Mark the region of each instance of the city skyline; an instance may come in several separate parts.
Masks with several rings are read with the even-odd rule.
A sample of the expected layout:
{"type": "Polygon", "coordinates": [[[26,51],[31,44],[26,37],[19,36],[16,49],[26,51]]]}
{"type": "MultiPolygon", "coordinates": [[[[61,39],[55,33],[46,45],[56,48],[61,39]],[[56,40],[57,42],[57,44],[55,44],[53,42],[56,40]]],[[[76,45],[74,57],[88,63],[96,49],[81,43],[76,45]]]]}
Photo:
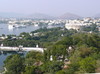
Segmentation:
{"type": "Polygon", "coordinates": [[[93,1],[89,0],[74,0],[76,1],[70,0],[58,0],[60,1],[56,0],[40,0],[42,1],[38,0],[12,0],[6,1],[8,0],[2,0],[4,1],[0,1],[0,12],[17,13],[27,14],[40,13],[47,14],[53,16],[58,16],[64,14],[68,12],[68,13],[72,13],[76,14],[80,16],[86,17],[93,16],[100,13],[99,6],[100,0],[91,0],[93,1]]]}

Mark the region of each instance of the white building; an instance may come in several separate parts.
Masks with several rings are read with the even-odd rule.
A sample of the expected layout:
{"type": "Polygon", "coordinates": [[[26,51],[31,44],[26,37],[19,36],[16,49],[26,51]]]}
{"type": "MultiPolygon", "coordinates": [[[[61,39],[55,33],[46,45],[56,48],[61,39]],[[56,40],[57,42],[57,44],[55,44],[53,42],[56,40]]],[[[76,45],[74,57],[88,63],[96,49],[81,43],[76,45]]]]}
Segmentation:
{"type": "Polygon", "coordinates": [[[73,29],[78,30],[82,28],[82,26],[89,26],[93,24],[93,20],[90,21],[90,17],[89,19],[79,20],[67,20],[65,26],[65,28],[69,29],[73,29]]]}
{"type": "Polygon", "coordinates": [[[71,21],[70,21],[65,24],[65,28],[70,29],[72,29],[79,30],[81,27],[82,26],[86,25],[82,22],[74,20],[73,20],[71,21]]]}

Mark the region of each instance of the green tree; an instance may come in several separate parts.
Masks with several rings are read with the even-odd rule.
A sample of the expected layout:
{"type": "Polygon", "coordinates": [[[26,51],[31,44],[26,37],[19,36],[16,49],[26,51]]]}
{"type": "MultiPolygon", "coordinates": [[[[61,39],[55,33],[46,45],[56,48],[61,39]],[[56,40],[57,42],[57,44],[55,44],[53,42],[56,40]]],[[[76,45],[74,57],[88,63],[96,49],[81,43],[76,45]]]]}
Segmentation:
{"type": "Polygon", "coordinates": [[[60,70],[62,70],[63,62],[53,61],[49,61],[51,62],[47,62],[41,66],[41,70],[45,73],[47,73],[56,74],[54,73],[60,70]]]}
{"type": "Polygon", "coordinates": [[[85,57],[87,58],[83,59],[79,62],[80,66],[80,71],[84,72],[85,73],[94,73],[95,72],[96,64],[96,60],[90,57],[85,57]]]}
{"type": "Polygon", "coordinates": [[[29,52],[28,52],[25,59],[25,63],[27,66],[31,66],[35,64],[35,63],[39,63],[40,64],[43,60],[43,53],[35,51],[31,51],[29,52]]]}
{"type": "Polygon", "coordinates": [[[21,74],[21,72],[22,72],[24,68],[23,61],[24,59],[19,55],[12,55],[8,56],[6,60],[4,62],[5,66],[7,70],[7,74],[13,73],[14,74],[21,74]]]}
{"type": "Polygon", "coordinates": [[[55,45],[57,44],[53,45],[53,47],[49,49],[52,49],[50,50],[51,54],[52,56],[53,54],[53,59],[56,60],[60,57],[63,56],[63,59],[62,59],[64,62],[65,56],[67,56],[66,46],[64,45],[55,45]]]}
{"type": "Polygon", "coordinates": [[[60,70],[55,73],[57,74],[66,74],[64,70],[60,70]]]}
{"type": "Polygon", "coordinates": [[[34,66],[27,66],[26,65],[24,74],[41,74],[43,72],[38,68],[40,67],[34,66]]]}

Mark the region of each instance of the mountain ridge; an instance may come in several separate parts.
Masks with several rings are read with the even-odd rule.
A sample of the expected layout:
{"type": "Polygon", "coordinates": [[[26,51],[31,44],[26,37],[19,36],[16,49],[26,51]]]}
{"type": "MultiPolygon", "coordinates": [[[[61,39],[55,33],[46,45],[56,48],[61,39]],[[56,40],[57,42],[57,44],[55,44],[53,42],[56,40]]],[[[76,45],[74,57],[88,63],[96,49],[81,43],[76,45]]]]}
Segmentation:
{"type": "MultiPolygon", "coordinates": [[[[46,14],[40,13],[26,14],[16,13],[10,12],[12,13],[8,12],[0,12],[0,17],[5,18],[24,18],[37,19],[80,19],[85,18],[85,17],[80,16],[76,14],[70,13],[66,13],[62,15],[58,16],[51,16],[46,14]]],[[[96,14],[95,16],[91,16],[91,18],[100,18],[100,14],[96,14]]]]}
{"type": "Polygon", "coordinates": [[[66,13],[62,15],[57,18],[64,19],[81,19],[82,17],[78,15],[71,13],[66,13]]]}

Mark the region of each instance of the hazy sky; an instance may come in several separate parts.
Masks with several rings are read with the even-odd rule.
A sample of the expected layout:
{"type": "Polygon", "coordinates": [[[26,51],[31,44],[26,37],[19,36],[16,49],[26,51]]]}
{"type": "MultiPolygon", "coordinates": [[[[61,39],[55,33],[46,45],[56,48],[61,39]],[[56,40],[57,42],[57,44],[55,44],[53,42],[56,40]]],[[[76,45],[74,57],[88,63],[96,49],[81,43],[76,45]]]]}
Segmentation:
{"type": "Polygon", "coordinates": [[[35,13],[39,12],[37,13],[42,13],[52,15],[57,15],[55,16],[63,14],[67,12],[73,13],[77,14],[81,16],[92,16],[96,14],[100,13],[100,0],[0,0],[0,12],[12,12],[21,13],[30,14],[35,13]]]}

